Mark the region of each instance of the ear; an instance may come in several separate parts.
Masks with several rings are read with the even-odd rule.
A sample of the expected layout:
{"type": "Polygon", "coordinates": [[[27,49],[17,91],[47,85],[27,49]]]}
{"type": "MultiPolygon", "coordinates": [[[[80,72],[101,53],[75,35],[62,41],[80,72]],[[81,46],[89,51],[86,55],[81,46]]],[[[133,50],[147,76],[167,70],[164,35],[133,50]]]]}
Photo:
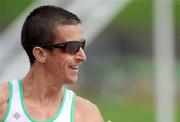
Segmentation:
{"type": "Polygon", "coordinates": [[[41,63],[45,63],[47,58],[47,53],[43,48],[39,47],[34,47],[33,50],[33,54],[36,60],[41,63]]]}

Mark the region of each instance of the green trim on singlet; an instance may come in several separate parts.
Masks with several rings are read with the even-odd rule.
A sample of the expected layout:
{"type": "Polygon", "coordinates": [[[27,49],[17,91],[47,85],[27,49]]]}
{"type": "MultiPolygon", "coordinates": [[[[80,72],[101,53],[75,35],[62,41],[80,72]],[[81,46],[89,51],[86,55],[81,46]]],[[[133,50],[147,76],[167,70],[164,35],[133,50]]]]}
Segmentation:
{"type": "Polygon", "coordinates": [[[8,105],[4,116],[2,120],[2,122],[6,122],[4,121],[6,120],[10,110],[12,102],[12,95],[13,97],[12,93],[13,95],[12,87],[12,83],[11,82],[7,82],[9,83],[9,96],[8,105]]]}
{"type": "Polygon", "coordinates": [[[74,122],[74,114],[75,102],[76,94],[74,92],[73,96],[71,108],[71,120],[69,121],[74,122]]]}
{"type": "Polygon", "coordinates": [[[24,102],[23,95],[22,84],[20,80],[18,80],[19,84],[20,92],[21,102],[24,112],[29,119],[33,122],[53,122],[60,114],[64,105],[66,97],[67,92],[65,91],[67,91],[65,87],[64,90],[64,96],[61,104],[58,110],[58,111],[54,116],[47,120],[36,120],[32,118],[34,117],[30,117],[32,116],[26,111],[26,108],[24,102]]]}

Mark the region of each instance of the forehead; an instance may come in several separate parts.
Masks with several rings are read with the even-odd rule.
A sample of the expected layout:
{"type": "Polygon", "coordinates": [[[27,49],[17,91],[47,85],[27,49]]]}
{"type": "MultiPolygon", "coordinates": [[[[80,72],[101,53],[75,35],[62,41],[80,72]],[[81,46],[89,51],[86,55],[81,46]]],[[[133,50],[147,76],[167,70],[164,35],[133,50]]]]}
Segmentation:
{"type": "Polygon", "coordinates": [[[75,41],[82,40],[83,38],[83,30],[81,24],[76,24],[74,25],[57,25],[55,31],[55,42],[57,43],[71,41],[75,41]]]}

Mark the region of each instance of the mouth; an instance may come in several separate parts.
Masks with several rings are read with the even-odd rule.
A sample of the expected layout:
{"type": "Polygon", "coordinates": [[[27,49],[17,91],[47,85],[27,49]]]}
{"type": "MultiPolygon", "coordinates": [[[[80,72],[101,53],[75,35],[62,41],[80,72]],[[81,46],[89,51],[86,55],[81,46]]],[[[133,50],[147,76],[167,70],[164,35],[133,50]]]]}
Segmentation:
{"type": "Polygon", "coordinates": [[[70,65],[69,68],[73,70],[78,71],[79,66],[77,65],[70,65]]]}

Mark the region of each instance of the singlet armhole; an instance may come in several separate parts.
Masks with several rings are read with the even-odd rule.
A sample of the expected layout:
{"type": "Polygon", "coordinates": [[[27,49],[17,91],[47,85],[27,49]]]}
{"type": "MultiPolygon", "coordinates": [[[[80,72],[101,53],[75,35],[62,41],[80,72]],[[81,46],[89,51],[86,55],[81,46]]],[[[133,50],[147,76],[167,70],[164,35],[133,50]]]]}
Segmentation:
{"type": "Polygon", "coordinates": [[[71,120],[69,121],[74,122],[74,114],[75,104],[76,94],[74,93],[73,95],[71,108],[71,120]]]}
{"type": "Polygon", "coordinates": [[[11,107],[12,99],[13,90],[12,89],[12,83],[10,82],[8,82],[9,86],[9,96],[7,108],[5,112],[5,114],[2,120],[2,122],[6,122],[5,121],[9,113],[11,107]]]}

